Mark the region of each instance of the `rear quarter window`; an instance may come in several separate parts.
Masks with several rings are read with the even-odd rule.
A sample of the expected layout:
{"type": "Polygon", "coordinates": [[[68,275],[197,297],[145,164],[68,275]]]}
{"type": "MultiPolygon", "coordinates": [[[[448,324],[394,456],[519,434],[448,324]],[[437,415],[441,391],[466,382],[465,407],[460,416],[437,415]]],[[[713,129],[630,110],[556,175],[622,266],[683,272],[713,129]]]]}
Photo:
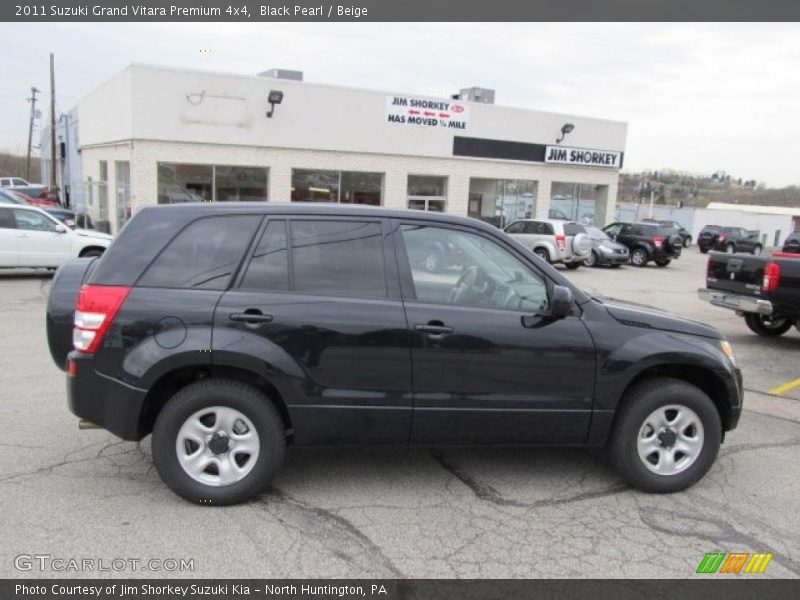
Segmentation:
{"type": "Polygon", "coordinates": [[[237,215],[208,217],[196,220],[183,229],[154,260],[141,277],[137,285],[147,287],[184,288],[219,290],[226,289],[245,252],[261,220],[258,215],[237,215]]]}

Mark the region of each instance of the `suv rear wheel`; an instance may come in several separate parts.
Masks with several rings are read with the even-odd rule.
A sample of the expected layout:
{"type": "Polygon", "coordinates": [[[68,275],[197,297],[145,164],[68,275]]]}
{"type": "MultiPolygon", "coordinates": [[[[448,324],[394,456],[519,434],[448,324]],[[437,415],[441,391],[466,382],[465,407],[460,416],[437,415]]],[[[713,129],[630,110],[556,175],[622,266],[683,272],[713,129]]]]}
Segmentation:
{"type": "Polygon", "coordinates": [[[682,490],[692,485],[705,475],[715,460],[720,446],[722,427],[719,413],[710,398],[700,389],[684,381],[670,378],[656,378],[639,383],[627,393],[618,412],[607,449],[609,459],[622,478],[635,487],[647,492],[670,493],[682,490]]]}
{"type": "Polygon", "coordinates": [[[771,337],[775,337],[785,334],[792,326],[792,322],[790,319],[750,313],[745,313],[745,322],[749,329],[760,336],[771,337]]]}
{"type": "Polygon", "coordinates": [[[550,256],[548,251],[544,248],[537,248],[532,252],[548,263],[550,263],[550,256]]]}
{"type": "Polygon", "coordinates": [[[238,381],[222,379],[209,379],[190,384],[178,392],[165,404],[156,421],[152,438],[152,449],[155,466],[163,481],[176,493],[189,501],[206,505],[230,505],[250,499],[269,484],[283,460],[285,449],[285,432],[281,418],[271,401],[258,389],[238,381]]]}
{"type": "Polygon", "coordinates": [[[728,243],[724,248],[726,253],[731,254],[735,253],[735,245],[731,243],[728,243]]]}
{"type": "Polygon", "coordinates": [[[593,267],[597,265],[598,261],[598,257],[596,252],[593,249],[584,261],[584,265],[588,267],[593,267]]]}
{"type": "Polygon", "coordinates": [[[690,236],[686,236],[683,240],[683,247],[688,249],[691,245],[692,241],[692,237],[690,236]]]}
{"type": "Polygon", "coordinates": [[[648,261],[648,257],[647,252],[644,248],[635,248],[631,253],[631,262],[634,266],[641,267],[645,267],[648,261]]]}
{"type": "Polygon", "coordinates": [[[763,249],[761,245],[760,244],[756,244],[758,245],[755,245],[752,251],[752,254],[755,255],[759,255],[761,254],[763,249]]]}

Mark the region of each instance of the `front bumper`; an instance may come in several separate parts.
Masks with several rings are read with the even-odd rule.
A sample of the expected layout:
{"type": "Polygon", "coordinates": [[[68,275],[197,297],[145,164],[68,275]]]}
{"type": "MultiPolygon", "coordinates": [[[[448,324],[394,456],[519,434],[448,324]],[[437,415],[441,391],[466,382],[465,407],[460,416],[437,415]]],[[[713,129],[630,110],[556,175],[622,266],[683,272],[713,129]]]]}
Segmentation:
{"type": "Polygon", "coordinates": [[[137,441],[144,437],[141,421],[146,395],[146,391],[128,385],[113,378],[100,374],[94,369],[94,356],[71,351],[67,359],[75,364],[73,369],[74,375],[67,375],[67,400],[70,411],[77,416],[95,424],[126,440],[137,441]]]}
{"type": "Polygon", "coordinates": [[[754,313],[764,315],[771,315],[773,311],[772,303],[768,300],[766,300],[738,294],[705,288],[700,288],[697,293],[699,298],[714,305],[744,313],[754,313]]]}
{"type": "Polygon", "coordinates": [[[598,252],[599,262],[601,264],[607,265],[620,264],[628,264],[630,260],[630,255],[628,252],[622,253],[618,253],[614,252],[610,253],[606,252],[598,252]]]}

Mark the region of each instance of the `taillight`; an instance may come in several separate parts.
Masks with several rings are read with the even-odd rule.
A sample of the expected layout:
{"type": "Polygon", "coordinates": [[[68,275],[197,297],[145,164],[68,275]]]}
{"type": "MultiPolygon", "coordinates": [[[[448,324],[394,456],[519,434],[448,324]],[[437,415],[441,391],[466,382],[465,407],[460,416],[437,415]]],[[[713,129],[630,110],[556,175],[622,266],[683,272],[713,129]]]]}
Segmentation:
{"type": "Polygon", "coordinates": [[[74,349],[89,354],[96,352],[107,330],[130,291],[129,287],[85,285],[80,288],[74,319],[73,340],[74,349]]]}
{"type": "Polygon", "coordinates": [[[563,252],[566,248],[566,237],[563,235],[556,235],[555,237],[558,248],[563,252]]]}
{"type": "Polygon", "coordinates": [[[720,240],[718,241],[723,241],[726,239],[727,235],[726,233],[719,233],[718,239],[720,240]]]}
{"type": "Polygon", "coordinates": [[[657,246],[661,245],[664,240],[664,237],[660,236],[653,236],[652,238],[651,236],[651,241],[657,246]]]}
{"type": "Polygon", "coordinates": [[[769,292],[777,288],[780,277],[780,267],[778,263],[769,262],[765,268],[762,286],[762,291],[769,292]]]}

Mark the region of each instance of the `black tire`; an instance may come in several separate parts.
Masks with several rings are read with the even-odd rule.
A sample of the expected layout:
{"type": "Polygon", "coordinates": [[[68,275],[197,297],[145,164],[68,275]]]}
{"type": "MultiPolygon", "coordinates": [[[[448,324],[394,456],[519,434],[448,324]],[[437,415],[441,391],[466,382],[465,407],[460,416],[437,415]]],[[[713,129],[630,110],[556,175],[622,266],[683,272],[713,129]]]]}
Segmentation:
{"type": "Polygon", "coordinates": [[[664,267],[668,266],[671,262],[671,259],[657,259],[656,261],[655,259],[655,264],[659,267],[664,267]]]}
{"type": "Polygon", "coordinates": [[[634,248],[631,254],[631,264],[637,267],[645,267],[649,260],[647,251],[643,248],[634,248]]]}
{"type": "Polygon", "coordinates": [[[578,269],[583,263],[582,261],[574,261],[576,262],[572,262],[566,263],[566,265],[567,269],[574,270],[578,269]]]}
{"type": "Polygon", "coordinates": [[[152,435],[152,452],[155,465],[162,480],[177,494],[190,502],[206,505],[229,505],[246,501],[265,489],[272,480],[284,457],[285,449],[285,431],[282,419],[273,403],[266,395],[256,388],[236,380],[211,378],[193,383],[181,389],[167,403],[158,415],[152,435]],[[246,416],[257,430],[260,447],[255,464],[243,478],[228,485],[216,486],[205,484],[194,479],[186,472],[179,462],[176,449],[176,442],[179,431],[186,420],[198,411],[214,406],[220,406],[232,408],[246,416]]]}
{"type": "Polygon", "coordinates": [[[544,248],[535,248],[533,251],[536,255],[543,259],[543,260],[549,264],[550,262],[550,256],[548,251],[544,248]]]}
{"type": "Polygon", "coordinates": [[[592,250],[589,255],[585,260],[584,258],[583,264],[587,267],[593,267],[597,266],[599,262],[599,258],[596,252],[592,250]]]}
{"type": "Polygon", "coordinates": [[[631,485],[643,491],[654,493],[673,493],[690,487],[706,474],[716,459],[721,441],[722,427],[719,412],[710,398],[700,389],[684,381],[671,378],[653,378],[637,384],[625,394],[618,410],[606,450],[609,460],[621,477],[631,485]],[[645,466],[644,460],[640,458],[637,446],[648,416],[660,408],[678,404],[691,409],[699,418],[703,431],[703,440],[701,449],[694,461],[682,471],[667,475],[655,473],[645,466]]]}
{"type": "Polygon", "coordinates": [[[683,247],[685,248],[689,248],[691,245],[692,241],[692,237],[690,236],[686,236],[683,240],[683,247]]]}
{"type": "Polygon", "coordinates": [[[701,247],[700,245],[699,249],[702,254],[708,253],[709,249],[708,247],[701,247]]]}
{"type": "Polygon", "coordinates": [[[756,244],[758,245],[755,245],[752,251],[753,256],[754,255],[759,255],[763,252],[763,248],[760,244],[756,244]]]}
{"type": "Polygon", "coordinates": [[[90,249],[83,251],[80,255],[80,257],[98,257],[102,256],[104,251],[100,249],[90,249]]]}
{"type": "Polygon", "coordinates": [[[791,320],[787,318],[774,317],[752,313],[746,313],[744,317],[747,327],[756,334],[766,337],[777,337],[782,335],[790,329],[793,324],[791,320]]]}
{"type": "Polygon", "coordinates": [[[623,265],[619,264],[611,264],[610,267],[613,268],[619,268],[623,265]]]}
{"type": "Polygon", "coordinates": [[[724,246],[724,251],[729,254],[732,254],[736,252],[736,249],[734,244],[733,243],[729,243],[724,246]]]}
{"type": "Polygon", "coordinates": [[[433,249],[425,252],[422,262],[422,266],[430,273],[438,273],[443,269],[444,261],[442,254],[439,250],[433,249]]]}

